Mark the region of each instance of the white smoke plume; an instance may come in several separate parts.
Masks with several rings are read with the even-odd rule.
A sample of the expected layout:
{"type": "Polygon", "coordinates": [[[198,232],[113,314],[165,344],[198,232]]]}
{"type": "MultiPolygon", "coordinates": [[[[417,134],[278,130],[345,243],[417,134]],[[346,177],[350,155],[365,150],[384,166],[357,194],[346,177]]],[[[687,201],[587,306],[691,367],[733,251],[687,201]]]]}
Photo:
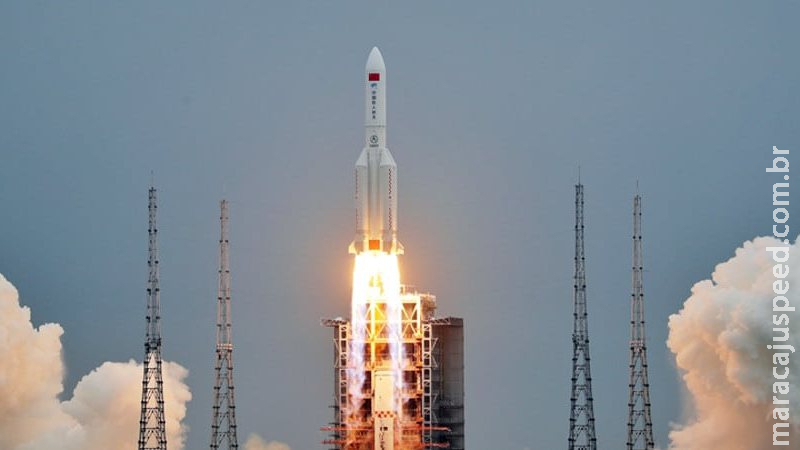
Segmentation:
{"type": "Polygon", "coordinates": [[[266,442],[262,437],[256,434],[250,434],[244,446],[244,450],[291,450],[290,446],[284,443],[275,441],[266,442]]]}
{"type": "MultiPolygon", "coordinates": [[[[668,345],[674,354],[692,403],[693,415],[670,432],[671,450],[763,450],[772,449],[772,382],[772,351],[766,347],[773,342],[772,300],[775,295],[772,288],[774,260],[766,248],[784,245],[775,238],[762,237],[747,242],[737,250],[734,257],[716,267],[710,279],[695,284],[681,311],[670,318],[668,345]]],[[[789,363],[791,392],[792,442],[800,438],[800,355],[796,352],[789,363]]],[[[800,310],[800,246],[796,240],[790,249],[790,273],[786,279],[791,286],[786,298],[800,310]]],[[[788,344],[800,350],[800,312],[789,313],[791,337],[788,344]]]]}
{"type": "MultiPolygon", "coordinates": [[[[133,450],[137,445],[142,366],[132,361],[126,363],[106,362],[81,379],[69,400],[59,401],[58,396],[63,390],[64,365],[61,356],[61,337],[63,330],[59,324],[45,324],[35,329],[30,320],[30,309],[19,305],[17,289],[0,274],[0,393],[0,450],[106,450],[110,449],[133,450]]],[[[183,449],[186,430],[182,423],[191,394],[184,380],[188,374],[187,370],[175,363],[166,362],[163,367],[167,436],[171,450],[183,449]]]]}

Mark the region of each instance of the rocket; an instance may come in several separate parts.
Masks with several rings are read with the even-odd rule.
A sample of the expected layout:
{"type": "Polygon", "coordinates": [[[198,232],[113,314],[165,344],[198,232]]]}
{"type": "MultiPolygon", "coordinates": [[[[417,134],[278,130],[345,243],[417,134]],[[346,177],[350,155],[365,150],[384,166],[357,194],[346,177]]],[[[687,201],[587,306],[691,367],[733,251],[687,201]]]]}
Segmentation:
{"type": "Polygon", "coordinates": [[[355,164],[355,188],[356,232],[354,240],[350,245],[349,253],[357,254],[368,251],[380,251],[392,254],[403,254],[403,247],[397,239],[398,201],[398,185],[397,166],[386,144],[386,86],[387,78],[385,65],[381,52],[374,46],[369,55],[364,72],[365,94],[365,145],[355,164]]]}

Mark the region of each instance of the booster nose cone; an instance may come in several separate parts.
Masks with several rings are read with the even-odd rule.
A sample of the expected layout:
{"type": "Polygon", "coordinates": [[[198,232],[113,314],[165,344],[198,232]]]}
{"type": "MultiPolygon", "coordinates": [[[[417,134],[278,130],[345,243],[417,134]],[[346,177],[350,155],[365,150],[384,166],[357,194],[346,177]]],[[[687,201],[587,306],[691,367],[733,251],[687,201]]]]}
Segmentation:
{"type": "Polygon", "coordinates": [[[380,51],[377,47],[373,47],[369,55],[366,66],[366,71],[381,72],[385,72],[385,67],[384,60],[380,51]]]}
{"type": "Polygon", "coordinates": [[[386,86],[387,76],[383,57],[380,51],[377,47],[373,47],[366,62],[364,78],[365,86],[365,119],[367,146],[372,147],[385,147],[386,129],[386,86]]]}

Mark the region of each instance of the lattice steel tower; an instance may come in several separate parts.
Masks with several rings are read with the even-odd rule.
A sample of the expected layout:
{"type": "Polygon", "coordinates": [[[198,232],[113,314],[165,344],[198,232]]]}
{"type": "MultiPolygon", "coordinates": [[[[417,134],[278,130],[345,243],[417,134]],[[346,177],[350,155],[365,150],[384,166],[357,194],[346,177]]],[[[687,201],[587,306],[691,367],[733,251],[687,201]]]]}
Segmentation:
{"type": "Polygon", "coordinates": [[[214,397],[210,450],[216,450],[222,448],[233,450],[238,449],[237,430],[235,410],[233,374],[233,353],[231,311],[231,275],[229,267],[228,212],[228,203],[224,200],[220,201],[219,282],[217,304],[217,334],[214,397]]]}
{"type": "Polygon", "coordinates": [[[645,326],[643,280],[642,236],[641,231],[641,197],[638,193],[634,198],[633,207],[633,256],[632,279],[631,317],[630,366],[627,436],[627,450],[652,450],[654,446],[649,389],[645,326]]]}
{"type": "Polygon", "coordinates": [[[151,186],[149,190],[149,227],[148,231],[149,245],[147,297],[146,328],[141,407],[138,446],[138,450],[166,450],[167,444],[165,425],[161,351],[162,345],[160,322],[159,260],[158,255],[156,215],[157,210],[156,199],[156,189],[151,186]]]}
{"type": "Polygon", "coordinates": [[[574,309],[573,348],[571,388],[571,406],[568,450],[596,450],[596,444],[595,421],[593,409],[592,379],[591,374],[588,329],[588,317],[586,301],[586,288],[584,242],[584,218],[583,209],[584,203],[583,186],[579,180],[576,186],[575,209],[576,213],[575,232],[575,251],[574,294],[573,299],[574,309]]]}

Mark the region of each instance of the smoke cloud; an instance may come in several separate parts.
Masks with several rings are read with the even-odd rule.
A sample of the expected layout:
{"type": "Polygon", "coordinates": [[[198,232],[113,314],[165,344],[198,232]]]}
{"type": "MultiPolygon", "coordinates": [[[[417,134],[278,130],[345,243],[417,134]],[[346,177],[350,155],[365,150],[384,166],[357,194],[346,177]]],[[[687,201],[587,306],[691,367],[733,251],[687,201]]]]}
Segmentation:
{"type": "MultiPolygon", "coordinates": [[[[671,450],[763,450],[772,449],[772,394],[773,374],[772,351],[766,347],[773,342],[772,300],[775,295],[772,289],[774,260],[765,247],[784,245],[772,237],[762,237],[744,243],[731,259],[717,266],[710,279],[695,284],[681,311],[670,317],[668,346],[674,354],[691,400],[693,415],[670,432],[671,450]]],[[[793,354],[789,365],[792,390],[790,396],[792,421],[794,425],[792,442],[800,437],[800,354],[793,354]]],[[[800,246],[797,241],[791,247],[789,265],[791,269],[787,279],[791,287],[787,296],[794,306],[800,307],[800,246]]],[[[791,344],[800,351],[800,312],[789,313],[791,333],[790,340],[780,344],[791,344]]]]}
{"type": "MultiPolygon", "coordinates": [[[[59,401],[58,396],[63,390],[64,366],[61,355],[62,347],[60,338],[64,331],[59,324],[45,324],[35,328],[30,320],[30,308],[20,306],[17,291],[0,273],[0,362],[0,432],[0,450],[105,450],[109,449],[134,450],[137,444],[142,367],[132,360],[126,363],[106,362],[81,379],[69,400],[59,401]]],[[[186,429],[182,424],[191,394],[184,381],[189,372],[176,363],[165,362],[163,368],[167,438],[171,449],[183,449],[186,429]]]]}
{"type": "Polygon", "coordinates": [[[263,438],[256,434],[250,434],[244,446],[245,450],[292,450],[287,444],[280,442],[274,441],[266,442],[263,438]]]}

